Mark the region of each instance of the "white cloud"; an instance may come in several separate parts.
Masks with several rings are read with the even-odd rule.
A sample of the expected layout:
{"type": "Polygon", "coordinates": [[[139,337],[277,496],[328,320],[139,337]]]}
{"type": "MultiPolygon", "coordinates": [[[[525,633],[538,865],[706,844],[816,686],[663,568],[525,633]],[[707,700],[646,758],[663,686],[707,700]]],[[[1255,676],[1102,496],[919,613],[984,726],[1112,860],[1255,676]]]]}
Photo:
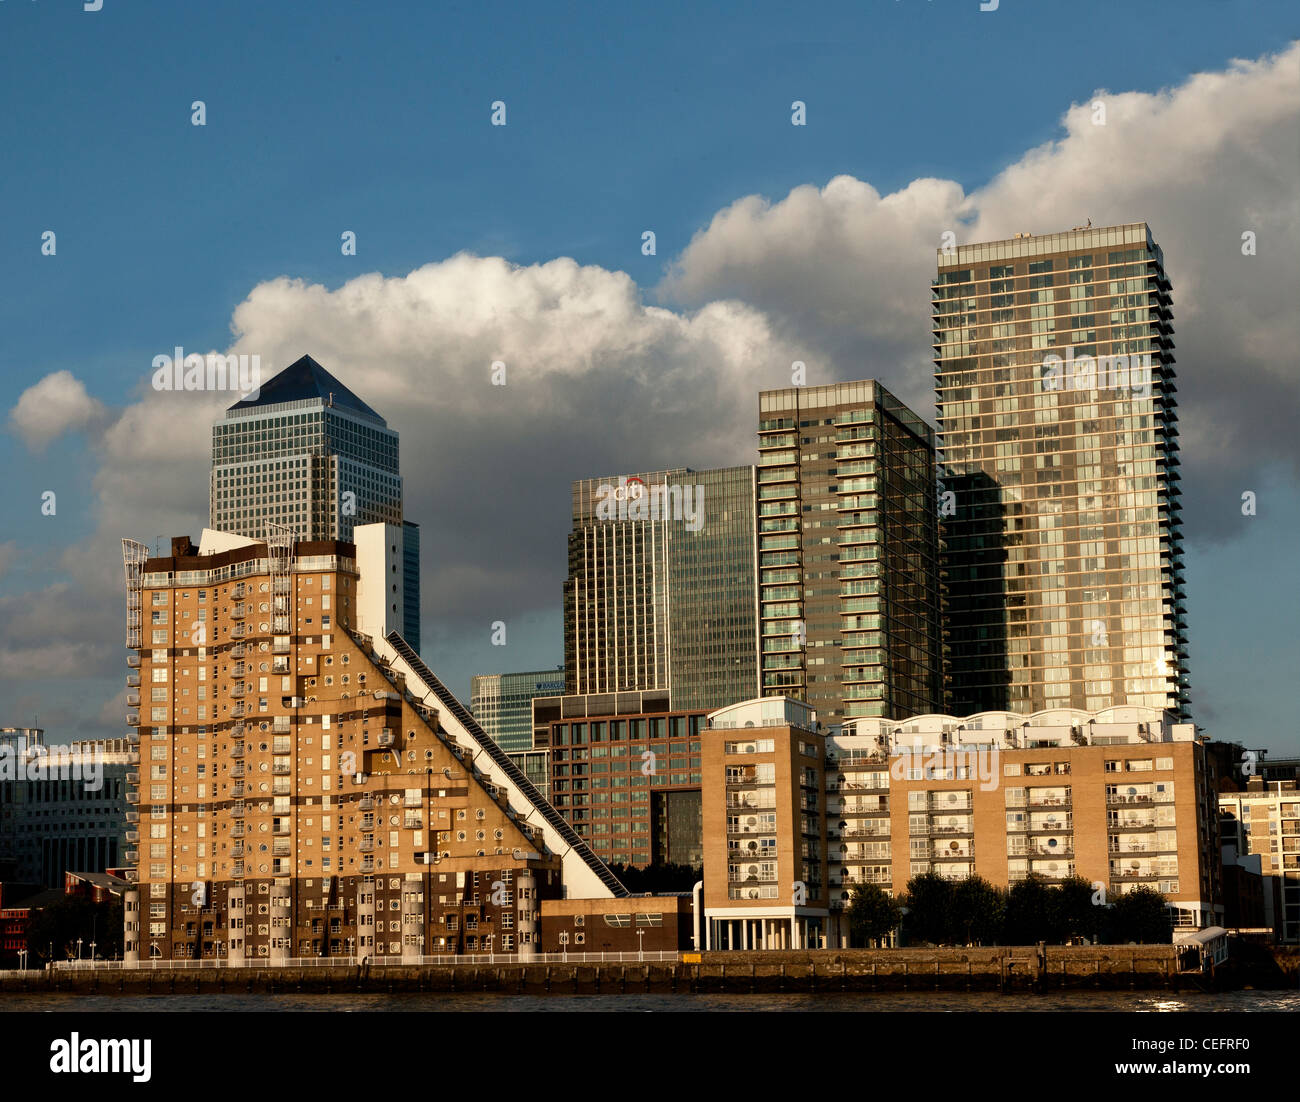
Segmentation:
{"type": "Polygon", "coordinates": [[[49,444],[67,432],[87,428],[99,422],[105,413],[103,405],[88,394],[83,383],[66,369],[48,375],[24,391],[9,416],[9,425],[34,452],[43,452],[49,444]]]}
{"type": "MultiPolygon", "coordinates": [[[[1184,461],[1207,501],[1255,483],[1261,471],[1279,463],[1300,474],[1295,421],[1300,414],[1300,320],[1294,301],[1300,277],[1300,187],[1294,159],[1300,116],[1300,43],[1273,57],[1231,64],[1225,71],[1195,75],[1176,88],[1151,94],[1102,92],[1064,112],[1062,137],[1028,152],[986,185],[966,197],[953,181],[917,180],[888,197],[850,176],[835,177],[824,188],[800,187],[776,203],[751,195],[730,205],[690,242],[659,289],[663,299],[691,307],[725,294],[764,310],[776,332],[821,360],[829,377],[810,374],[810,381],[875,376],[928,419],[934,419],[927,295],[943,231],[954,230],[958,243],[1064,230],[1090,219],[1094,226],[1147,220],[1162,246],[1173,284],[1184,461]],[[1257,234],[1258,256],[1243,257],[1241,234],[1249,229],[1257,234]],[[1093,99],[1106,104],[1106,124],[1093,125],[1093,99]]],[[[1231,514],[1188,511],[1189,530],[1211,531],[1231,514]]]]}

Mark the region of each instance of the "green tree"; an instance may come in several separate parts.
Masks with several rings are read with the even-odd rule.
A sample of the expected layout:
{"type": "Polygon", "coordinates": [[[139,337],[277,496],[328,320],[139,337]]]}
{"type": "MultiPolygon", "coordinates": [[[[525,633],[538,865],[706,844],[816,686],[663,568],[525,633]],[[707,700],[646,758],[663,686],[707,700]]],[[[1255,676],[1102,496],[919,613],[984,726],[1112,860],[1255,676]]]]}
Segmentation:
{"type": "Polygon", "coordinates": [[[1056,889],[1048,885],[1043,877],[1033,873],[1012,885],[1007,895],[1003,936],[1005,944],[1020,945],[1031,945],[1041,941],[1053,943],[1063,940],[1060,923],[1059,903],[1054,894],[1056,889]]]}
{"type": "Polygon", "coordinates": [[[909,941],[918,941],[938,945],[955,940],[954,883],[930,871],[914,877],[907,884],[904,901],[906,911],[903,927],[909,941]]]}
{"type": "Polygon", "coordinates": [[[1060,881],[1055,890],[1055,914],[1052,925],[1063,941],[1075,937],[1091,938],[1099,933],[1103,909],[1098,903],[1094,903],[1095,890],[1092,884],[1084,878],[1075,875],[1060,881]]]}
{"type": "Polygon", "coordinates": [[[853,889],[846,913],[853,943],[870,942],[886,938],[901,923],[902,909],[898,902],[875,884],[856,884],[853,889]]]}
{"type": "Polygon", "coordinates": [[[1109,910],[1106,940],[1111,943],[1168,944],[1172,939],[1172,922],[1166,899],[1160,892],[1144,885],[1120,896],[1109,910]]]}
{"type": "Polygon", "coordinates": [[[996,942],[1002,931],[1006,904],[1005,894],[983,877],[974,876],[956,883],[953,889],[952,908],[953,923],[946,940],[967,944],[982,944],[996,942]]]}

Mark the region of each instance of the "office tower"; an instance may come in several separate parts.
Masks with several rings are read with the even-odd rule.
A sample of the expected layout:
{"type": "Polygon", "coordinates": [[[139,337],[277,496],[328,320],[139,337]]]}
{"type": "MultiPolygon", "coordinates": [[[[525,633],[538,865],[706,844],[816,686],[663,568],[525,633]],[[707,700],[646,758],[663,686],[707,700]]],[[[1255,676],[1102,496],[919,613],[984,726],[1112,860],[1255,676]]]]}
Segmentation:
{"type": "Polygon", "coordinates": [[[943,700],[935,472],[932,430],[877,382],[863,381],[761,392],[759,402],[758,528],[762,651],[762,696],[791,696],[810,703],[820,721],[829,724],[857,716],[907,714],[940,709],[943,700]]]}
{"type": "Polygon", "coordinates": [[[532,702],[535,697],[556,695],[564,692],[564,673],[562,667],[550,670],[473,676],[471,680],[471,712],[485,732],[508,754],[521,753],[533,749],[532,702]]]}
{"type": "Polygon", "coordinates": [[[1187,713],[1186,644],[1171,295],[1161,252],[1145,222],[966,245],[940,254],[932,296],[940,459],[944,491],[944,562],[948,607],[945,624],[954,712],[1003,709],[1027,713],[1064,706],[1093,710],[1128,704],[1187,713]]]}
{"type": "Polygon", "coordinates": [[[534,698],[534,717],[537,754],[545,754],[550,773],[548,799],[602,860],[641,867],[668,863],[699,867],[702,861],[700,808],[701,736],[707,712],[671,709],[667,690],[534,698]]]}
{"type": "Polygon", "coordinates": [[[205,959],[239,963],[325,957],[414,959],[439,952],[535,951],[542,898],[626,896],[626,890],[500,750],[395,629],[386,636],[361,634],[356,625],[388,622],[385,586],[364,573],[389,560],[359,556],[356,544],[340,540],[296,541],[282,528],[266,542],[208,532],[197,549],[187,537],[173,539],[169,556],[153,556],[137,541],[124,541],[128,620],[127,667],[149,694],[126,718],[143,763],[138,787],[125,796],[139,815],[142,842],[125,916],[126,959],[205,959]]]}
{"type": "Polygon", "coordinates": [[[565,588],[565,693],[579,695],[667,689],[674,710],[702,710],[753,696],[757,682],[756,592],[754,536],[754,468],[739,467],[700,471],[685,468],[573,482],[572,529],[568,542],[569,564],[565,588]]]}
{"type": "Polygon", "coordinates": [[[400,565],[403,593],[403,635],[419,651],[419,527],[404,519],[398,436],[378,413],[309,356],[303,356],[262,385],[256,395],[233,404],[213,429],[209,522],[214,530],[265,540],[270,523],[288,527],[301,541],[352,540],[354,527],[381,522],[400,526],[400,565]]]}
{"type": "Polygon", "coordinates": [[[138,778],[139,758],[125,739],[100,739],[45,746],[40,729],[20,729],[20,738],[12,741],[0,730],[0,753],[9,758],[0,768],[0,867],[10,879],[52,888],[62,886],[67,872],[100,873],[122,866],[125,854],[137,839],[125,798],[128,782],[138,778]],[[17,752],[7,749],[19,741],[24,748],[17,752]]]}

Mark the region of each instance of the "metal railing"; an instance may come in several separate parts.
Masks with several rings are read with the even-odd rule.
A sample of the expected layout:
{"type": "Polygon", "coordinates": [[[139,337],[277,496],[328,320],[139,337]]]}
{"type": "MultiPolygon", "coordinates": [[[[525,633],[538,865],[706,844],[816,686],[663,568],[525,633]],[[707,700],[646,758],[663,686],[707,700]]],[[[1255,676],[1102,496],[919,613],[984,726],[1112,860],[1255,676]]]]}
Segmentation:
{"type": "MultiPolygon", "coordinates": [[[[649,950],[642,952],[553,952],[522,956],[517,952],[423,955],[407,960],[398,955],[365,957],[363,961],[371,967],[485,964],[525,964],[654,963],[679,962],[681,953],[671,950],[649,950]]],[[[355,967],[362,961],[354,956],[329,956],[325,957],[293,957],[275,961],[267,957],[257,957],[232,965],[226,957],[199,959],[151,959],[128,965],[122,961],[57,961],[52,964],[56,971],[80,972],[91,971],[192,971],[226,969],[302,969],[340,967],[355,967]]],[[[13,971],[14,976],[39,975],[44,969],[31,968],[27,972],[13,971]]]]}

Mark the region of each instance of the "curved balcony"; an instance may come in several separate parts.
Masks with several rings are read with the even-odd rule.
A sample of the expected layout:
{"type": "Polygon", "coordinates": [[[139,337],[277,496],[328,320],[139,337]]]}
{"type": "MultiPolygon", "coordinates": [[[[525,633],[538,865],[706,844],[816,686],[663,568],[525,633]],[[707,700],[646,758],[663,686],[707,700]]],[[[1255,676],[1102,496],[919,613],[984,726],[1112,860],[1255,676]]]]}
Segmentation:
{"type": "Polygon", "coordinates": [[[127,656],[126,661],[127,666],[132,669],[138,669],[141,664],[141,656],[137,653],[132,653],[127,656]]]}
{"type": "Polygon", "coordinates": [[[126,680],[127,687],[140,687],[140,675],[137,673],[128,673],[126,680]]]}
{"type": "Polygon", "coordinates": [[[138,726],[140,723],[139,713],[135,712],[128,712],[126,715],[126,724],[129,726],[138,726]]]}

